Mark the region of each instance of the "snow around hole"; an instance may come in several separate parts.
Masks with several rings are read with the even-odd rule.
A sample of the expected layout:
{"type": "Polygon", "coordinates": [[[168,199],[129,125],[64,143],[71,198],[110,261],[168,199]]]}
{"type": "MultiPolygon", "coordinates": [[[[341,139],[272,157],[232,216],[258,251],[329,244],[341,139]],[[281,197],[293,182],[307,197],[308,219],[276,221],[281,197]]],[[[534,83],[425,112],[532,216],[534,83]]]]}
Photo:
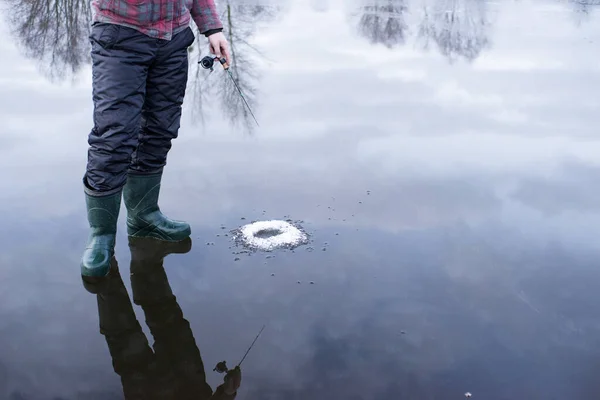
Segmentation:
{"type": "Polygon", "coordinates": [[[248,247],[264,251],[270,251],[279,248],[293,248],[305,243],[308,239],[307,235],[298,228],[286,221],[278,220],[270,220],[266,221],[258,221],[241,227],[239,231],[243,244],[248,247]],[[261,237],[263,233],[268,233],[265,237],[261,237]]]}

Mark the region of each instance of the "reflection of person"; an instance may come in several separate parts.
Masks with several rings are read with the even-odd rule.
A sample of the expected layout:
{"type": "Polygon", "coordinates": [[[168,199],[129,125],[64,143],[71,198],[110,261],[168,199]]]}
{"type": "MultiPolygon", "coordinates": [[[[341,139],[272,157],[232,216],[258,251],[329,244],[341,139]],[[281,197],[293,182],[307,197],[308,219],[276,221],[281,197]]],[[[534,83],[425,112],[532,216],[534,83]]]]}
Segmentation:
{"type": "Polygon", "coordinates": [[[188,223],[167,219],[157,207],[162,174],[172,139],[177,138],[188,73],[188,48],[194,41],[194,35],[188,25],[193,18],[201,33],[208,37],[213,53],[230,61],[228,46],[213,0],[92,0],[93,22],[90,36],[93,80],[94,124],[88,138],[89,145],[87,169],[83,180],[90,228],[91,232],[81,262],[82,275],[90,277],[105,276],[109,270],[110,260],[114,252],[116,227],[122,195],[126,206],[128,234],[135,237],[153,237],[160,240],[175,241],[185,239],[191,232],[188,223]]]}
{"type": "Polygon", "coordinates": [[[178,243],[160,242],[146,238],[130,238],[131,262],[131,281],[134,302],[142,307],[147,324],[155,341],[152,350],[135,315],[130,299],[114,260],[108,277],[96,286],[87,286],[88,290],[97,294],[100,329],[107,343],[115,372],[120,376],[125,399],[200,400],[226,400],[235,398],[241,382],[241,370],[237,368],[228,372],[223,383],[213,392],[206,380],[203,362],[188,321],[184,317],[169,284],[163,265],[163,260],[168,254],[189,252],[191,244],[190,238],[178,243]]]}

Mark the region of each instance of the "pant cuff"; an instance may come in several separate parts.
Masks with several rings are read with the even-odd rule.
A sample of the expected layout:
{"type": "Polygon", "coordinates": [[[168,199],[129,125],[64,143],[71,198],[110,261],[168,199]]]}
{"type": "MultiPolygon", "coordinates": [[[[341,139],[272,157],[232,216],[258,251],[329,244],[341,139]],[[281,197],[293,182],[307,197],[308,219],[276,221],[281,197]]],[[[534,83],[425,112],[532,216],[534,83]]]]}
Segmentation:
{"type": "Polygon", "coordinates": [[[128,171],[128,175],[157,175],[162,174],[163,170],[163,167],[157,169],[149,171],[141,171],[129,169],[128,171]]]}
{"type": "Polygon", "coordinates": [[[116,194],[122,191],[124,185],[121,186],[117,188],[109,190],[110,191],[97,191],[93,189],[90,187],[86,176],[83,177],[83,182],[84,190],[85,194],[92,197],[104,197],[116,194]]]}

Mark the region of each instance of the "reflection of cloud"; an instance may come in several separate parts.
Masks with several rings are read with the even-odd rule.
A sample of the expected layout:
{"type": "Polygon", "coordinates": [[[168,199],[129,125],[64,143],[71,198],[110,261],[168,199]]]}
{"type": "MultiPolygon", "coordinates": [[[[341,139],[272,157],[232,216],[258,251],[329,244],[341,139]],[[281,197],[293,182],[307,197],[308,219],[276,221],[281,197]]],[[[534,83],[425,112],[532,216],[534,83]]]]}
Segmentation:
{"type": "Polygon", "coordinates": [[[420,169],[423,164],[423,149],[412,148],[404,152],[389,154],[378,152],[386,161],[380,163],[375,160],[378,156],[356,158],[357,147],[360,152],[363,146],[343,132],[329,137],[317,139],[319,150],[313,141],[306,143],[287,140],[281,143],[265,142],[256,145],[233,143],[211,143],[209,147],[214,156],[202,152],[200,157],[197,149],[204,146],[187,146],[181,149],[180,157],[188,161],[172,172],[178,177],[165,185],[184,189],[190,194],[186,199],[172,198],[172,207],[191,209],[201,200],[203,208],[194,212],[198,223],[211,225],[220,222],[234,209],[254,209],[259,211],[245,217],[264,219],[281,218],[291,212],[296,216],[320,226],[375,229],[395,232],[450,224],[459,221],[477,221],[501,211],[501,200],[496,196],[494,184],[477,175],[467,179],[462,176],[424,176],[427,172],[420,169]],[[391,158],[401,157],[412,150],[421,155],[420,161],[415,157],[398,168],[388,169],[387,164],[391,158]],[[198,182],[198,172],[210,167],[212,172],[203,175],[202,182],[198,182]],[[208,190],[212,196],[201,195],[208,190]],[[191,161],[194,153],[198,162],[191,161]],[[260,216],[263,209],[268,213],[260,216]]]}
{"type": "MultiPolygon", "coordinates": [[[[345,264],[333,266],[322,261],[315,269],[326,266],[330,276],[338,276],[338,285],[328,284],[326,293],[335,293],[335,307],[327,307],[307,296],[285,308],[299,319],[296,324],[283,325],[282,329],[303,329],[301,339],[291,336],[286,349],[294,348],[294,370],[286,376],[270,380],[262,378],[249,393],[251,398],[320,399],[342,398],[429,399],[445,398],[448,393],[463,393],[475,386],[484,387],[498,398],[512,398],[517,393],[527,393],[529,398],[548,398],[557,392],[564,393],[578,385],[560,380],[553,388],[536,382],[547,382],[547,371],[539,371],[540,359],[560,369],[562,364],[547,349],[560,343],[561,351],[572,354],[574,366],[588,358],[589,347],[597,335],[594,312],[598,296],[589,280],[597,278],[598,272],[592,266],[594,256],[532,246],[516,232],[491,231],[484,229],[435,229],[390,237],[371,232],[362,236],[348,256],[338,255],[345,264]],[[446,269],[448,259],[465,271],[464,275],[454,276],[446,269]],[[469,281],[469,273],[481,276],[477,282],[469,281]],[[542,305],[537,313],[527,303],[542,305]],[[540,301],[553,296],[550,307],[540,301]],[[572,341],[575,328],[580,340],[572,341]],[[503,366],[503,374],[497,375],[498,366],[503,366]],[[374,254],[382,248],[384,255],[374,254]]],[[[591,375],[584,381],[593,382],[591,375]]]]}
{"type": "Polygon", "coordinates": [[[512,198],[547,215],[554,215],[572,211],[579,212],[583,211],[592,212],[600,212],[600,187],[596,184],[600,179],[600,166],[569,163],[560,170],[560,174],[554,174],[553,179],[541,177],[525,179],[520,182],[518,186],[512,193],[512,198]]]}
{"type": "Polygon", "coordinates": [[[330,7],[329,0],[312,0],[310,1],[311,7],[312,9],[317,12],[328,12],[330,7]]]}
{"type": "Polygon", "coordinates": [[[10,21],[20,42],[24,46],[26,56],[39,60],[41,64],[41,68],[50,78],[63,78],[68,72],[75,73],[88,62],[89,43],[88,39],[91,20],[90,0],[30,0],[26,1],[18,0],[8,0],[10,13],[10,21]]]}
{"type": "Polygon", "coordinates": [[[389,48],[404,44],[406,39],[406,32],[408,27],[404,19],[404,14],[407,10],[406,0],[382,0],[376,1],[370,0],[366,0],[367,4],[361,7],[361,16],[359,22],[359,32],[373,44],[382,44],[389,48]]]}
{"type": "Polygon", "coordinates": [[[486,2],[475,0],[434,0],[432,8],[426,5],[423,10],[423,19],[419,26],[418,36],[424,48],[428,48],[430,39],[434,42],[441,53],[451,61],[461,58],[472,61],[478,57],[483,49],[489,45],[488,33],[489,25],[486,14],[486,2]]]}

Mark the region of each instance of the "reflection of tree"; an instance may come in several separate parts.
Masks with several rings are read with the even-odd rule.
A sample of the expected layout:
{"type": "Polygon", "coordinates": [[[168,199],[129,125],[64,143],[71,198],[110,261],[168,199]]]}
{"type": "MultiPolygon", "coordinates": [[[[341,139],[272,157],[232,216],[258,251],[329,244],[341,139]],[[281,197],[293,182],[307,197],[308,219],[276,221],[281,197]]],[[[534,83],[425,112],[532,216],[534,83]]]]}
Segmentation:
{"type": "Polygon", "coordinates": [[[600,6],[600,0],[569,0],[574,11],[574,17],[575,21],[578,26],[583,23],[588,21],[592,12],[600,6]]]}
{"type": "Polygon", "coordinates": [[[373,44],[382,44],[389,48],[405,44],[407,25],[404,19],[404,13],[407,11],[406,0],[381,0],[377,1],[371,0],[367,0],[368,4],[361,6],[361,16],[359,22],[359,32],[373,44]]]}
{"type": "Polygon", "coordinates": [[[10,23],[24,48],[27,56],[37,59],[42,63],[44,72],[52,79],[64,77],[68,71],[77,72],[81,66],[89,62],[89,36],[91,20],[90,0],[6,0],[9,6],[10,23]]]}
{"type": "Polygon", "coordinates": [[[478,0],[435,0],[433,7],[425,6],[423,10],[423,18],[418,30],[418,37],[424,48],[428,48],[431,40],[436,44],[441,53],[452,62],[461,57],[471,62],[478,57],[483,49],[489,45],[487,34],[489,26],[486,16],[486,2],[478,0]]]}
{"type": "MultiPolygon", "coordinates": [[[[271,20],[280,10],[274,7],[259,5],[231,5],[229,0],[219,6],[224,27],[224,33],[228,39],[232,58],[231,73],[244,95],[252,110],[256,113],[257,83],[260,77],[256,70],[256,56],[264,57],[260,50],[250,44],[248,40],[255,32],[257,22],[271,20]]],[[[231,79],[216,62],[215,71],[210,74],[198,64],[196,60],[208,54],[193,50],[191,60],[194,79],[191,86],[191,94],[193,98],[194,108],[193,116],[204,121],[204,110],[206,104],[218,98],[222,111],[229,119],[232,124],[240,122],[250,130],[254,127],[255,123],[231,79]]]]}

